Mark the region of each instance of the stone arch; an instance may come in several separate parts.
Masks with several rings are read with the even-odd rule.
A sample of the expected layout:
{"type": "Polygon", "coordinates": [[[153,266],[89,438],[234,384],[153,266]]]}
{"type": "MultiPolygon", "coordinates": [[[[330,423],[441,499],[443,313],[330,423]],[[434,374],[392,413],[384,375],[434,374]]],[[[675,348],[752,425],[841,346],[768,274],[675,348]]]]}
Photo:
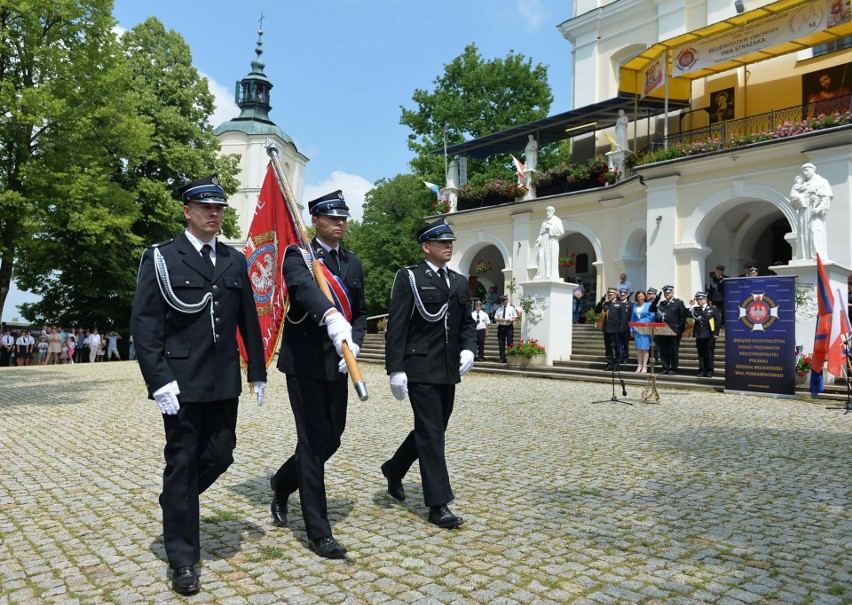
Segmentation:
{"type": "Polygon", "coordinates": [[[736,182],[731,186],[727,187],[706,198],[691,215],[686,224],[681,240],[681,244],[697,244],[705,240],[710,230],[722,214],[731,207],[744,202],[757,200],[767,202],[771,204],[782,213],[793,231],[791,235],[796,236],[797,217],[787,198],[782,194],[771,188],[758,185],[745,185],[740,182],[736,182]]]}
{"type": "Polygon", "coordinates": [[[560,239],[560,241],[571,234],[576,233],[585,237],[592,245],[596,259],[601,260],[603,255],[602,246],[600,239],[594,231],[586,225],[582,223],[563,220],[564,235],[560,239]]]}
{"type": "Polygon", "coordinates": [[[467,275],[467,269],[474,260],[477,254],[485,247],[492,245],[497,249],[502,257],[504,263],[504,267],[509,270],[512,266],[511,255],[503,241],[496,237],[487,233],[479,232],[475,237],[468,240],[465,245],[457,250],[451,263],[451,267],[467,275]]]}

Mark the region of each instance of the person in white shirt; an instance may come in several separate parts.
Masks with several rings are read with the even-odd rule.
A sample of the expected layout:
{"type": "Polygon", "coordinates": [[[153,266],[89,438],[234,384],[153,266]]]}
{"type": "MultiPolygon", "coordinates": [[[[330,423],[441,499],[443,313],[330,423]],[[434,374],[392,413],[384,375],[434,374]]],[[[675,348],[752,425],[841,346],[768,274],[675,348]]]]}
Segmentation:
{"type": "Polygon", "coordinates": [[[473,318],[476,323],[477,345],[477,361],[484,361],[484,350],[485,340],[488,334],[488,327],[491,321],[487,313],[482,309],[483,305],[482,301],[475,301],[475,309],[472,313],[473,318]]]}
{"type": "Polygon", "coordinates": [[[514,306],[508,304],[508,296],[504,295],[500,299],[501,305],[497,307],[494,316],[494,321],[498,327],[497,331],[499,348],[500,362],[506,364],[506,347],[514,344],[514,328],[513,323],[517,316],[517,312],[514,306]]]}
{"type": "Polygon", "coordinates": [[[16,360],[17,366],[27,366],[28,356],[27,352],[29,341],[24,330],[23,329],[15,340],[16,350],[16,360]]]}
{"type": "Polygon", "coordinates": [[[90,363],[94,363],[97,358],[98,350],[101,348],[102,338],[98,331],[96,326],[92,331],[88,338],[89,354],[89,359],[90,363]]]}

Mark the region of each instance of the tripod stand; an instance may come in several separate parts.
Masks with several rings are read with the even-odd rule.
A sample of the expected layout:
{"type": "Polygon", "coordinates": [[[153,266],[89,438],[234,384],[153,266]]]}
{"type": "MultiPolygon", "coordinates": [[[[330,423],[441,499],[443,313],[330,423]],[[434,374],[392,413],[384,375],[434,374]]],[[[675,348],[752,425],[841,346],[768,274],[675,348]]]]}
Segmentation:
{"type": "Polygon", "coordinates": [[[849,334],[843,336],[843,344],[846,366],[846,393],[847,397],[845,406],[827,406],[826,409],[844,409],[844,416],[852,411],[852,382],[850,382],[850,377],[852,377],[852,361],[850,361],[850,353],[852,353],[849,349],[849,334]]]}
{"type": "Polygon", "coordinates": [[[653,358],[651,361],[651,371],[648,377],[648,383],[641,393],[643,401],[647,401],[652,398],[659,404],[660,398],[656,383],[656,362],[659,352],[656,335],[672,336],[676,334],[667,324],[660,322],[632,322],[629,324],[637,333],[649,335],[651,340],[651,345],[650,354],[653,358]]]}
{"type": "Polygon", "coordinates": [[[609,349],[613,356],[615,361],[611,366],[611,373],[612,395],[610,399],[604,400],[592,401],[593,404],[599,403],[612,402],[623,403],[627,405],[633,405],[631,402],[617,398],[615,387],[615,376],[618,371],[618,377],[622,392],[622,396],[627,396],[625,383],[621,375],[620,362],[622,357],[621,338],[619,333],[606,333],[605,337],[610,346],[609,349]]]}

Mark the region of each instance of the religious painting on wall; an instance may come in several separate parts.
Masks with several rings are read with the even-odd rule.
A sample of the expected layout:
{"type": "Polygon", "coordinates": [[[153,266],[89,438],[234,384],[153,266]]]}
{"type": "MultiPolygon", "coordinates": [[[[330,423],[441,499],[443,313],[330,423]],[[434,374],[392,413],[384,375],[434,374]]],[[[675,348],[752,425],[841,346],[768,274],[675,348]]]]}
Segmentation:
{"type": "Polygon", "coordinates": [[[802,76],[802,89],[803,117],[810,118],[840,112],[849,111],[852,98],[852,62],[842,65],[820,69],[802,76]]]}
{"type": "Polygon", "coordinates": [[[734,119],[735,115],[734,104],[735,99],[734,94],[734,88],[732,87],[711,93],[710,97],[709,120],[711,124],[722,122],[728,120],[734,119]]]}

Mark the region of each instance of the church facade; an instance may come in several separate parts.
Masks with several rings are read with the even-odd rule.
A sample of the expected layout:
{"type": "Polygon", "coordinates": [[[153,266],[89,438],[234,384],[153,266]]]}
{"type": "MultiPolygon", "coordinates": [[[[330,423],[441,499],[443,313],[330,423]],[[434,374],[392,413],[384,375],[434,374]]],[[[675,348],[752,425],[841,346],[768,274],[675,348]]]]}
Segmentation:
{"type": "MultiPolygon", "coordinates": [[[[798,211],[791,203],[791,189],[804,164],[811,162],[831,186],[833,198],[826,223],[829,260],[841,269],[852,267],[852,208],[852,122],[811,131],[798,126],[826,105],[815,97],[823,73],[832,76],[834,89],[821,91],[832,100],[831,111],[848,114],[852,76],[848,0],[838,16],[831,13],[834,2],[764,2],[745,0],[744,6],[725,0],[665,4],[651,0],[576,0],[574,16],[558,27],[573,47],[575,108],[564,119],[581,123],[554,134],[554,118],[503,132],[502,142],[516,135],[517,144],[510,152],[521,156],[528,134],[545,143],[577,133],[572,139],[573,156],[579,158],[615,152],[615,129],[613,107],[626,107],[628,152],[637,154],[679,146],[692,146],[696,152],[632,167],[617,182],[577,191],[538,196],[531,188],[529,199],[452,211],[446,215],[457,237],[454,268],[471,276],[472,287],[482,293],[494,285],[502,292],[534,278],[538,268],[536,240],[549,205],[565,227],[559,242],[561,280],[586,284],[586,305],[591,304],[624,273],[636,290],[673,284],[677,296],[687,300],[708,284],[710,271],[722,264],[728,276],[740,276],[744,265],[755,265],[764,276],[803,257],[798,211]],[[686,77],[673,76],[679,65],[672,47],[692,39],[690,51],[714,42],[713,33],[727,28],[731,35],[744,35],[768,18],[793,20],[793,11],[819,6],[828,22],[818,34],[804,35],[777,48],[686,77]],[[669,82],[644,96],[635,84],[647,86],[651,67],[645,68],[644,79],[630,82],[632,66],[656,52],[668,69],[669,82]],[[645,105],[655,96],[664,109],[638,112],[640,94],[645,105]],[[719,145],[738,137],[740,145],[719,145]],[[754,136],[757,131],[779,135],[754,136]]],[[[486,137],[478,148],[475,141],[450,148],[450,153],[502,153],[506,148],[486,137]]],[[[680,51],[682,64],[695,58],[680,51]]]]}

